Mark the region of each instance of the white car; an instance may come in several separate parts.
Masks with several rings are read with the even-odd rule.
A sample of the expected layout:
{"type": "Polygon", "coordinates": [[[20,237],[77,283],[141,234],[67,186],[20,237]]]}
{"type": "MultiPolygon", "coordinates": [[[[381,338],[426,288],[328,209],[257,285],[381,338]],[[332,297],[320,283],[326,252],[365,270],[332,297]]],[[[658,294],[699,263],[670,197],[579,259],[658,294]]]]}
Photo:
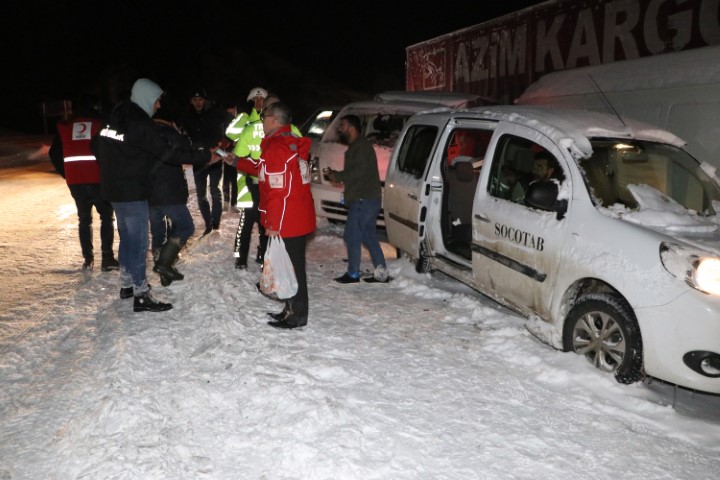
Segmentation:
{"type": "Polygon", "coordinates": [[[720,189],[714,168],[699,163],[683,150],[684,142],[672,134],[655,127],[609,115],[569,109],[507,106],[414,115],[405,125],[389,165],[384,194],[385,220],[389,242],[416,260],[418,270],[439,269],[529,318],[528,329],[553,347],[582,354],[601,369],[613,373],[620,382],[629,383],[650,376],[693,389],[720,394],[720,189]]]}
{"type": "MultiPolygon", "coordinates": [[[[340,119],[346,115],[356,115],[361,119],[362,127],[361,134],[372,141],[377,158],[380,180],[384,184],[387,167],[393,147],[404,124],[413,115],[421,111],[442,108],[446,110],[476,105],[487,101],[476,95],[441,92],[401,92],[391,91],[376,95],[373,101],[349,103],[341,110],[326,129],[320,141],[313,146],[311,164],[312,182],[311,186],[317,216],[325,217],[334,222],[347,220],[347,209],[343,199],[343,188],[341,184],[332,184],[322,174],[323,169],[344,170],[344,156],[347,146],[341,143],[337,134],[340,119]]],[[[377,220],[380,227],[384,225],[382,210],[377,220]]]]}

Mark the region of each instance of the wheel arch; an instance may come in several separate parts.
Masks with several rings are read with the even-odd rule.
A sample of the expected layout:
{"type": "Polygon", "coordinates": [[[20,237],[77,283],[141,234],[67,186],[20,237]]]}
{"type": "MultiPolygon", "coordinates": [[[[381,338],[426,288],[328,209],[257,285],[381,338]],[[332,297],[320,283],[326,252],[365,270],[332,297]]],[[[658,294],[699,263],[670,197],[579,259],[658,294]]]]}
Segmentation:
{"type": "MultiPolygon", "coordinates": [[[[581,297],[590,294],[611,294],[629,306],[632,312],[632,307],[629,301],[623,294],[608,283],[600,279],[588,277],[576,281],[567,288],[560,301],[558,311],[558,317],[561,323],[560,328],[561,338],[564,338],[566,329],[568,328],[568,315],[574,306],[581,297]]],[[[562,351],[568,351],[567,348],[562,341],[562,351]]],[[[634,320],[639,329],[639,325],[633,311],[634,320]]],[[[642,331],[640,331],[640,336],[642,340],[642,331]]]]}

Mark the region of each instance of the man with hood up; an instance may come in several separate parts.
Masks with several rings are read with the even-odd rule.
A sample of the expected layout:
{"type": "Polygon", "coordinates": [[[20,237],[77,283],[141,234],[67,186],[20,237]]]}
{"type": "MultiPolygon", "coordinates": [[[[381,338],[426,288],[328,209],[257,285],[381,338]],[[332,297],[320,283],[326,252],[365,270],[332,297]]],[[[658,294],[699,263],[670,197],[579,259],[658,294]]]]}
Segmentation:
{"type": "MultiPolygon", "coordinates": [[[[152,297],[146,279],[146,258],[148,247],[149,199],[152,183],[151,174],[160,161],[175,164],[206,162],[213,163],[220,159],[211,150],[193,149],[186,144],[172,144],[161,133],[151,118],[160,107],[160,101],[163,91],[157,84],[147,78],[140,78],[133,84],[130,100],[121,101],[113,110],[108,123],[92,141],[92,149],[100,164],[101,187],[103,198],[111,203],[116,213],[119,237],[120,291],[120,298],[134,297],[134,312],[163,311],[173,308],[171,304],[158,301],[152,297]]],[[[176,243],[167,242],[165,248],[174,250],[161,256],[167,264],[157,265],[158,270],[167,275],[172,275],[171,267],[180,249],[176,243]]]]}

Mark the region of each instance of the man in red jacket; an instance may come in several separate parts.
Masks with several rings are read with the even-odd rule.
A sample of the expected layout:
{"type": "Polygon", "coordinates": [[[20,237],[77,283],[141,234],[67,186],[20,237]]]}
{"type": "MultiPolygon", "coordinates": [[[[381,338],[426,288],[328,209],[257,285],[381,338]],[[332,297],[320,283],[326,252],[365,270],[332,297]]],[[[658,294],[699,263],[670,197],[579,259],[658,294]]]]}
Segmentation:
{"type": "Polygon", "coordinates": [[[102,256],[101,271],[117,270],[119,265],[113,254],[114,230],[114,212],[110,203],[101,198],[99,164],[90,149],[90,139],[101,129],[101,122],[98,115],[91,107],[89,99],[74,102],[75,117],[67,120],[61,120],[57,125],[57,134],[49,151],[50,158],[55,168],[66,181],[76,205],[79,222],[78,228],[82,254],[84,258],[83,269],[88,270],[92,269],[94,264],[92,225],[92,207],[94,206],[100,216],[101,224],[100,232],[102,256]]]}
{"type": "Polygon", "coordinates": [[[297,294],[286,301],[285,307],[281,313],[268,313],[274,320],[267,323],[275,328],[291,329],[307,325],[309,307],[305,255],[308,236],[316,230],[316,220],[307,161],[312,140],[305,137],[299,137],[291,131],[291,110],[283,103],[279,102],[266,107],[261,115],[265,135],[261,145],[262,156],[257,161],[247,158],[241,159],[231,156],[226,157],[226,162],[231,162],[239,170],[259,178],[260,201],[259,206],[261,222],[269,238],[282,237],[294,269],[298,284],[297,294]]]}

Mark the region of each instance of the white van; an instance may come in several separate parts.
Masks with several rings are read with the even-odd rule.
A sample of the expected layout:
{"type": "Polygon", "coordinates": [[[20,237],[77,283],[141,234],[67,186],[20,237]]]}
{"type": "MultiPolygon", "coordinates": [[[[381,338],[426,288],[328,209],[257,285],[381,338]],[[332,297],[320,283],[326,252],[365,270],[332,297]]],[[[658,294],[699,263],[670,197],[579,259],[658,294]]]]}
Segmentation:
{"type": "MultiPolygon", "coordinates": [[[[414,114],[426,110],[441,108],[447,110],[477,105],[488,102],[475,95],[446,92],[413,92],[391,91],[376,95],[373,101],[349,103],[335,117],[325,131],[321,139],[314,147],[311,162],[311,185],[317,217],[325,217],[334,222],[347,220],[347,210],[343,198],[343,185],[333,184],[322,174],[323,169],[344,170],[344,155],[348,147],[340,142],[337,132],[340,119],[346,115],[356,115],[360,118],[362,126],[361,134],[372,141],[377,159],[381,183],[384,183],[388,162],[399,133],[406,121],[414,114]]],[[[384,225],[382,209],[378,219],[378,225],[384,225]]]]}
{"type": "Polygon", "coordinates": [[[521,105],[557,105],[618,114],[659,126],[674,133],[687,141],[686,150],[694,157],[720,168],[720,46],[709,46],[701,48],[556,72],[545,75],[528,87],[515,103],[521,105]]]}
{"type": "Polygon", "coordinates": [[[600,369],[614,373],[619,382],[631,383],[648,375],[693,389],[720,394],[720,217],[720,186],[712,168],[704,167],[682,149],[684,142],[668,131],[615,116],[572,109],[506,106],[415,115],[404,127],[388,168],[385,190],[385,220],[389,242],[416,260],[418,270],[440,269],[528,318],[528,329],[553,347],[585,355],[600,369]]]}

